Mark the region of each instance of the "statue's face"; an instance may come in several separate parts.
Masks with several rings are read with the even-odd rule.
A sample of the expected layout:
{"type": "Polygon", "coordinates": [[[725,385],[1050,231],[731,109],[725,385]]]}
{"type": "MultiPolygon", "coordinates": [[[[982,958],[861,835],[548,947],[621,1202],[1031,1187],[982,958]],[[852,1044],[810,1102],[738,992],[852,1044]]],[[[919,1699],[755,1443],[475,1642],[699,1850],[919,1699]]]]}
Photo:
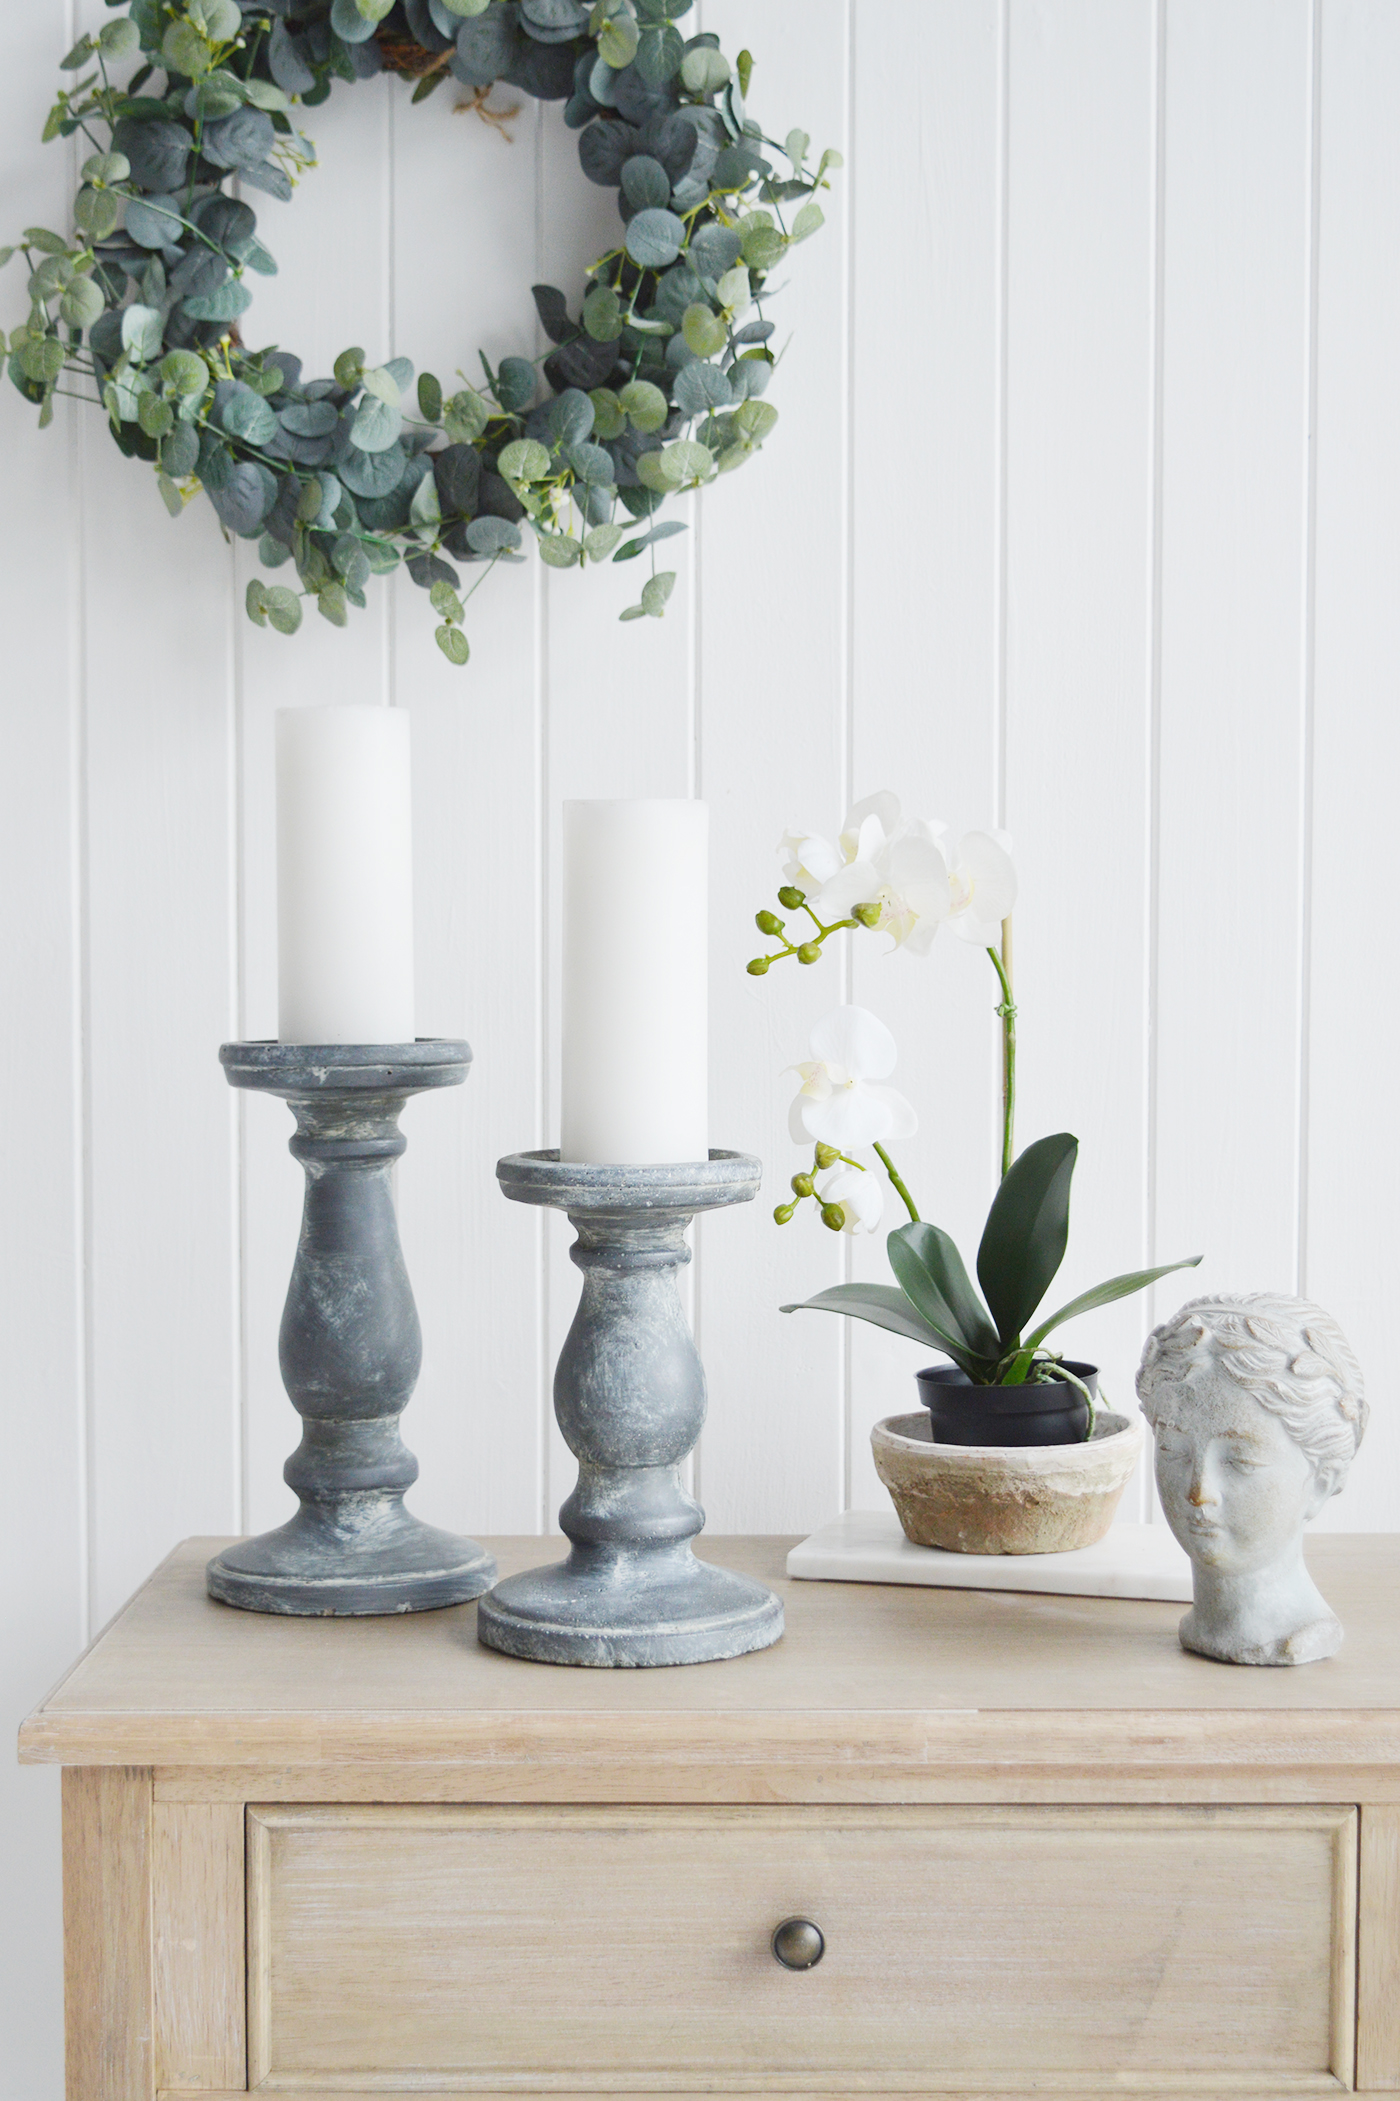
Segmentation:
{"type": "Polygon", "coordinates": [[[1266,1568],[1289,1550],[1325,1498],[1309,1460],[1279,1419],[1217,1367],[1210,1354],[1202,1351],[1187,1371],[1160,1392],[1155,1430],[1157,1484],[1169,1526],[1195,1562],[1225,1574],[1246,1574],[1266,1568]]]}

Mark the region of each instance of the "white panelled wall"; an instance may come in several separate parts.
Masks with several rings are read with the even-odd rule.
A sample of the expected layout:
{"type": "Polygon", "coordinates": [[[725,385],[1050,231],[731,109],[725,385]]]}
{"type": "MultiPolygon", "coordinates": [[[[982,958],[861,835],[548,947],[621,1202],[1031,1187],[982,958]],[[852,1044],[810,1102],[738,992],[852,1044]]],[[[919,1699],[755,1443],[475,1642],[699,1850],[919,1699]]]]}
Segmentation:
{"type": "MultiPolygon", "coordinates": [[[[910,1401],[915,1351],[885,1335],[775,1310],[837,1278],[850,1253],[809,1218],[779,1232],[770,1213],[793,1167],[784,1072],[827,1007],[854,997],[890,1022],[923,1123],[906,1165],[924,1212],[974,1244],[996,1153],[995,986],[987,960],[948,936],[920,963],[867,936],[817,967],[744,975],[785,824],[835,828],[850,798],[890,784],[921,814],[1011,828],[1020,861],[1021,1140],[1066,1127],[1083,1140],[1064,1296],[1113,1271],[1203,1251],[1199,1272],[1082,1322],[1073,1339],[1124,1403],[1145,1328],[1195,1289],[1302,1288],[1338,1315],[1368,1371],[1376,1411],[1352,1483],[1322,1525],[1400,1527],[1400,1439],[1386,1358],[1397,1268],[1393,808],[1400,744],[1400,8],[1388,0],[705,0],[691,20],[756,53],[751,105],[778,137],[797,123],[847,154],[822,234],[793,258],[780,306],[779,426],[760,460],[695,503],[667,619],[619,626],[639,574],[500,570],[469,606],[470,670],[444,664],[421,593],[374,585],[369,613],[286,640],[243,619],[249,550],[225,547],[205,505],[171,523],[150,481],[76,405],[43,435],[13,389],[0,393],[7,1160],[3,1708],[8,1729],[176,1539],[273,1525],[290,1507],[279,1469],[297,1434],[274,1349],[300,1203],[284,1107],[226,1089],[218,1043],[276,1031],[271,726],[275,707],[336,698],[404,707],[413,715],[421,1031],[468,1036],[478,1060],[465,1089],[411,1105],[399,1200],[426,1355],[405,1433],[424,1465],[416,1509],[470,1531],[544,1531],[572,1477],[549,1410],[549,1374],[576,1296],[565,1225],[499,1198],[495,1157],[557,1137],[559,806],[565,796],[704,795],[713,807],[713,1141],[763,1156],[766,1201],[704,1224],[692,1292],[712,1393],[696,1478],[713,1530],[803,1531],[847,1504],[878,1506],[868,1427],[910,1401]]],[[[290,207],[254,200],[283,274],[259,285],[250,325],[323,371],[350,341],[442,373],[537,343],[530,281],[579,289],[583,266],[613,240],[612,196],[583,182],[558,108],[520,110],[510,143],[440,95],[419,109],[381,80],[310,113],[322,163],[290,207]]],[[[0,1760],[0,1852],[7,1889],[0,1985],[0,2101],[55,2101],[61,2090],[57,1777],[0,1760]]],[[[6,9],[0,97],[0,234],[64,217],[73,156],[36,141],[76,14],[71,0],[6,9]]],[[[16,267],[0,280],[0,320],[21,318],[16,267]]]]}

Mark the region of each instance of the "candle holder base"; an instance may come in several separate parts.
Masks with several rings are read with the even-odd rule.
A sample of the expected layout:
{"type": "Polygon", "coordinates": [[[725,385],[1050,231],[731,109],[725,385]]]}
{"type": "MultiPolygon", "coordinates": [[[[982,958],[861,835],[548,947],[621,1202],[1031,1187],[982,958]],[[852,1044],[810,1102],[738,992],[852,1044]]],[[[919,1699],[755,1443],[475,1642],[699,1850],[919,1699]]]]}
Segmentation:
{"type": "Polygon", "coordinates": [[[556,1664],[630,1668],[690,1664],[733,1657],[773,1645],[784,1633],[783,1603],[761,1583],[696,1559],[689,1543],[704,1526],[704,1512],[681,1486],[679,1466],[693,1448],[705,1418],[705,1377],[677,1291],[677,1271],[690,1259],[684,1232],[693,1213],[753,1199],[761,1176],[759,1161],[739,1153],[712,1152],[707,1161],[674,1165],[596,1165],[561,1162],[553,1152],[510,1155],[497,1165],[498,1180],[509,1199],[564,1209],[579,1235],[570,1257],[584,1271],[584,1291],[555,1373],[555,1408],[561,1431],[579,1461],[579,1482],[559,1513],[572,1548],[567,1560],[508,1578],[478,1605],[478,1635],[484,1645],[527,1660],[556,1664]]]}
{"type": "Polygon", "coordinates": [[[418,1462],[402,1443],[397,1423],[416,1383],[421,1357],[420,1328],[397,1231],[390,1176],[407,1143],[398,1128],[398,1114],[412,1094],[464,1081],[472,1053],[461,1040],[422,1039],[412,1044],[351,1046],[225,1045],[219,1054],[231,1085],[273,1093],[288,1101],[297,1122],[290,1148],[307,1173],[301,1234],[278,1342],[282,1378],[303,1422],[302,1440],[283,1470],[302,1507],[281,1528],[231,1546],[207,1565],[207,1591],[222,1603],[252,1611],[303,1616],[359,1616],[429,1610],[472,1600],[491,1587],[496,1571],[492,1556],[473,1540],[438,1530],[410,1514],[402,1499],[418,1475],[418,1462]]]}
{"type": "Polygon", "coordinates": [[[348,1527],[343,1510],[334,1524],[319,1524],[303,1510],[283,1527],[228,1548],[207,1565],[207,1589],[215,1600],[247,1610],[302,1616],[363,1616],[431,1610],[476,1599],[495,1581],[495,1559],[475,1541],[438,1530],[419,1520],[400,1505],[396,1512],[366,1509],[361,1523],[348,1527]]]}
{"type": "Polygon", "coordinates": [[[630,1668],[679,1665],[731,1658],[773,1645],[784,1632],[781,1600],[756,1581],[695,1559],[688,1541],[676,1546],[627,1551],[575,1545],[567,1560],[508,1579],[478,1604],[478,1635],[483,1644],[516,1657],[553,1664],[630,1668]]]}

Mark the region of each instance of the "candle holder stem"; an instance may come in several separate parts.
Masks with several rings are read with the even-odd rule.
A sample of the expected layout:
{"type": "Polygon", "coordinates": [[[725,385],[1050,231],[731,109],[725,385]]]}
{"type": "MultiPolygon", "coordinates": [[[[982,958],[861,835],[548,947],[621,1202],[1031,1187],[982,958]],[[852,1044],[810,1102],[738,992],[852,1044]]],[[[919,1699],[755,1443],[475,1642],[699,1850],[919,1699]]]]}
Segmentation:
{"type": "Polygon", "coordinates": [[[581,1300],[557,1367],[553,1394],[559,1427],[579,1463],[578,1483],[558,1514],[572,1548],[566,1561],[508,1578],[478,1605],[478,1637],[490,1647],[537,1662],[622,1667],[686,1664],[736,1656],[774,1644],[783,1633],[783,1604],[763,1584],[695,1559],[690,1543],[704,1525],[704,1512],[681,1486],[679,1468],[699,1437],[706,1409],[705,1376],[677,1290],[678,1271],[690,1259],[684,1232],[694,1212],[752,1199],[760,1183],[760,1163],[747,1155],[712,1152],[708,1161],[671,1166],[602,1166],[560,1162],[556,1153],[519,1154],[501,1160],[496,1173],[507,1198],[564,1209],[579,1235],[570,1255],[585,1275],[581,1300]]]}
{"type": "Polygon", "coordinates": [[[305,1169],[306,1189],[299,1242],[280,1330],[279,1359],[285,1386],[304,1423],[301,1442],[284,1467],[284,1478],[300,1499],[297,1514],[279,1529],[229,1547],[207,1565],[208,1592],[221,1602],[255,1611],[301,1615],[373,1615],[436,1608],[478,1597],[495,1580],[495,1561],[477,1542],[429,1527],[404,1508],[403,1496],[419,1475],[418,1462],[400,1439],[399,1418],[412,1393],[421,1363],[421,1331],[400,1244],[390,1178],[394,1162],[407,1147],[397,1121],[404,1102],[420,1090],[462,1083],[472,1054],[462,1042],[426,1040],[413,1044],[382,1046],[225,1045],[219,1054],[231,1085],[272,1092],[289,1101],[297,1123],[289,1148],[305,1169]]]}

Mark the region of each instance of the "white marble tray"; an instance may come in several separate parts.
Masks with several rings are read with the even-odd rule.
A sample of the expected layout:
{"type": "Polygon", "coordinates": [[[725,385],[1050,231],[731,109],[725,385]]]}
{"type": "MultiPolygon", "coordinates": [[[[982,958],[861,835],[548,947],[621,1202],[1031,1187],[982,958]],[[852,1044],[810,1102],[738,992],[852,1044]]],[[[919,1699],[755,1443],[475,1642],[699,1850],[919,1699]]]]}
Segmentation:
{"type": "Polygon", "coordinates": [[[836,1518],[789,1552],[787,1567],[789,1578],[871,1582],[1191,1602],[1191,1563],[1166,1526],[1119,1522],[1096,1546],[1065,1553],[1037,1555],[970,1555],[917,1546],[907,1540],[893,1511],[850,1511],[836,1518]]]}

